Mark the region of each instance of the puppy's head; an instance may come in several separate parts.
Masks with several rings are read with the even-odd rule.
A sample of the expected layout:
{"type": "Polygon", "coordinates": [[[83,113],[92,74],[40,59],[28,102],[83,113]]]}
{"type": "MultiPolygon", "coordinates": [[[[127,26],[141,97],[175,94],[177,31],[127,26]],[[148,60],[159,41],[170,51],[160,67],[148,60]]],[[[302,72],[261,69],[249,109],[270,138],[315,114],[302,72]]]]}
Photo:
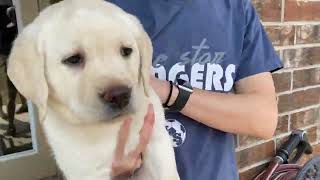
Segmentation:
{"type": "Polygon", "coordinates": [[[17,38],[14,44],[9,60],[8,73],[9,77],[19,91],[39,108],[40,120],[45,117],[48,105],[53,104],[66,109],[81,122],[109,120],[117,116],[134,111],[139,105],[139,101],[148,94],[149,72],[151,66],[152,50],[151,41],[136,18],[126,13],[114,5],[103,1],[93,1],[69,0],[53,5],[45,10],[29,25],[23,31],[17,38]]]}

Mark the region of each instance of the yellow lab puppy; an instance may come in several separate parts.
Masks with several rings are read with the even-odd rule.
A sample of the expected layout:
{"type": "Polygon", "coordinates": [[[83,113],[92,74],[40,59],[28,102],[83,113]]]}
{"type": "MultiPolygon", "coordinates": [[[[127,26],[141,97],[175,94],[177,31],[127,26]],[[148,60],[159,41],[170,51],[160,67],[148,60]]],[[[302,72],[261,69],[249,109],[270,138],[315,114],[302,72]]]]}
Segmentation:
{"type": "Polygon", "coordinates": [[[148,83],[149,79],[152,55],[152,47],[151,42],[138,20],[114,5],[100,0],[65,0],[46,9],[16,38],[9,60],[8,75],[18,90],[38,107],[40,116],[48,141],[52,148],[59,166],[63,171],[68,180],[109,180],[114,152],[117,140],[117,135],[124,118],[129,116],[133,119],[126,148],[126,152],[133,150],[139,141],[139,133],[149,103],[153,104],[156,116],[154,131],[149,144],[143,155],[144,165],[132,179],[143,180],[178,180],[179,178],[176,168],[174,153],[170,139],[165,129],[164,113],[159,99],[148,83]]]}

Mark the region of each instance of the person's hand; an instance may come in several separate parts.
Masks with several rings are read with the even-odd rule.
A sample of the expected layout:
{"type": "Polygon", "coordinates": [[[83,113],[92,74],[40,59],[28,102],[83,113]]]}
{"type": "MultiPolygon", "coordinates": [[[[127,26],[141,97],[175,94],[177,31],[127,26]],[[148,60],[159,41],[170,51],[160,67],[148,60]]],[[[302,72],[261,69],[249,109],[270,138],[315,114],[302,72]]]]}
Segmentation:
{"type": "Polygon", "coordinates": [[[149,105],[147,114],[144,118],[144,122],[143,126],[140,131],[140,135],[139,142],[136,148],[128,153],[127,155],[124,154],[125,150],[125,146],[129,135],[130,125],[132,122],[131,118],[125,120],[119,130],[117,144],[112,165],[112,169],[111,174],[113,180],[124,177],[129,177],[141,166],[142,162],[142,153],[144,152],[152,134],[155,119],[154,114],[153,106],[149,105]]]}
{"type": "Polygon", "coordinates": [[[160,80],[156,78],[153,76],[151,76],[150,79],[150,85],[152,86],[156,93],[159,97],[162,103],[163,104],[166,100],[168,96],[170,89],[170,85],[168,81],[166,81],[160,80]]]}

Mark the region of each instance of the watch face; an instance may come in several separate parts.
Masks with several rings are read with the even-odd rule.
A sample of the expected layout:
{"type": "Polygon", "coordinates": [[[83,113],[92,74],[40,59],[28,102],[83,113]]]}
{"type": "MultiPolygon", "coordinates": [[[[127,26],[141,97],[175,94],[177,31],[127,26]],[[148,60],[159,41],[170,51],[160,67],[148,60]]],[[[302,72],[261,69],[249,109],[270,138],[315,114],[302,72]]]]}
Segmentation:
{"type": "Polygon", "coordinates": [[[186,81],[182,79],[178,79],[180,78],[176,79],[178,85],[182,85],[186,83],[188,81],[186,81]]]}
{"type": "Polygon", "coordinates": [[[182,79],[177,79],[177,83],[179,88],[185,90],[186,91],[193,92],[193,89],[190,83],[189,82],[182,79]]]}

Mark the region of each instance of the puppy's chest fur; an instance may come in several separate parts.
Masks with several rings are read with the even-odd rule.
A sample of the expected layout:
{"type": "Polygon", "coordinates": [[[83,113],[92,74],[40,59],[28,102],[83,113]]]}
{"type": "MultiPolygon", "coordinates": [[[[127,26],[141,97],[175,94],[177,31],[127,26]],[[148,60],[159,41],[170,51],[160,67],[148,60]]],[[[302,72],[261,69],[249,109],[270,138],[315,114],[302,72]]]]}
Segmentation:
{"type": "MultiPolygon", "coordinates": [[[[110,122],[102,122],[94,124],[74,125],[63,120],[59,114],[49,108],[46,120],[44,122],[44,126],[48,141],[52,148],[56,159],[60,168],[63,170],[68,179],[72,180],[75,179],[107,179],[110,173],[118,132],[123,121],[121,119],[110,122]]],[[[139,111],[131,116],[133,120],[131,124],[129,138],[126,147],[127,152],[134,149],[139,140],[139,132],[142,126],[147,107],[147,101],[142,106],[139,111]]],[[[154,128],[157,129],[161,123],[156,123],[154,128]]],[[[156,113],[156,122],[161,115],[156,113]]]]}

